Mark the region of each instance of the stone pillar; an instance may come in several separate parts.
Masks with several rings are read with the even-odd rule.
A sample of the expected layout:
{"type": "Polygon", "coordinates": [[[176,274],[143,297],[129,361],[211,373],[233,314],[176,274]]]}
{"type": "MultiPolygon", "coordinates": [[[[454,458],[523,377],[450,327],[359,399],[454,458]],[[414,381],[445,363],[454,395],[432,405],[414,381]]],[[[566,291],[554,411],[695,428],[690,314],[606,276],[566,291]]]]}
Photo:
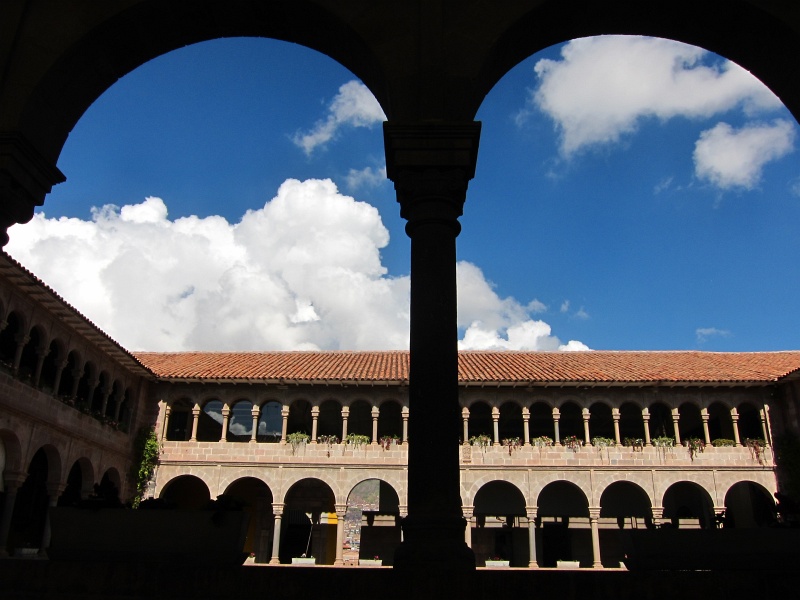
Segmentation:
{"type": "Polygon", "coordinates": [[[68,360],[63,360],[56,364],[56,370],[54,378],[53,391],[53,396],[57,398],[61,380],[64,368],[68,365],[68,360]]]}
{"type": "Polygon", "coordinates": [[[643,424],[645,439],[645,446],[652,446],[649,424],[650,417],[648,408],[644,408],[642,411],[643,424]]]}
{"type": "MultiPolygon", "coordinates": [[[[399,520],[402,524],[402,520],[406,518],[408,514],[407,506],[402,504],[398,506],[398,512],[399,520]]],[[[400,536],[401,544],[404,540],[403,535],[403,530],[401,525],[400,530],[400,536]]]]}
{"type": "Polygon", "coordinates": [[[492,407],[492,411],[493,433],[493,446],[500,446],[499,431],[499,409],[496,407],[492,407]]]}
{"type": "Polygon", "coordinates": [[[252,429],[250,443],[257,443],[258,425],[258,421],[260,413],[260,406],[254,403],[251,411],[252,417],[252,429]]]}
{"type": "Polygon", "coordinates": [[[714,524],[715,528],[724,528],[726,512],[726,506],[713,506],[714,520],[714,524]]]}
{"type": "Polygon", "coordinates": [[[335,556],[334,566],[341,566],[344,564],[343,557],[343,548],[345,528],[345,518],[347,506],[346,504],[336,504],[335,509],[337,517],[336,551],[335,556]]]}
{"type": "Polygon", "coordinates": [[[17,344],[15,351],[15,354],[12,367],[14,373],[18,372],[24,347],[29,341],[29,337],[23,333],[21,331],[15,335],[14,339],[17,344]]]}
{"type": "Polygon", "coordinates": [[[538,511],[538,507],[526,507],[526,513],[528,521],[529,556],[529,563],[528,567],[532,569],[538,568],[538,564],[536,548],[536,520],[538,511]]]}
{"type": "Polygon", "coordinates": [[[77,391],[79,386],[80,381],[84,374],[84,369],[81,367],[76,367],[72,372],[73,380],[72,387],[70,391],[70,399],[75,399],[77,395],[77,391]]]}
{"type": "Polygon", "coordinates": [[[101,416],[105,416],[106,411],[109,398],[113,389],[107,387],[105,388],[101,388],[102,398],[101,406],[100,411],[101,416]]]}
{"type": "Polygon", "coordinates": [[[470,412],[468,408],[464,407],[461,412],[462,416],[463,426],[463,445],[469,445],[469,416],[470,412]]]}
{"type": "Polygon", "coordinates": [[[39,556],[46,556],[46,551],[49,546],[51,538],[50,509],[56,506],[58,499],[65,489],[65,486],[60,484],[53,485],[47,484],[48,500],[48,508],[45,516],[45,520],[39,547],[39,556]]]}
{"type": "Polygon", "coordinates": [[[402,428],[402,441],[404,444],[408,442],[408,432],[409,412],[409,408],[404,406],[401,410],[401,415],[403,423],[402,428]]]}
{"type": "Polygon", "coordinates": [[[461,508],[458,440],[461,426],[458,396],[458,364],[456,306],[456,238],[460,231],[459,217],[462,213],[468,182],[474,175],[480,129],[480,122],[453,123],[433,122],[401,123],[384,123],[387,176],[394,182],[402,217],[407,220],[406,231],[411,240],[409,407],[414,409],[415,419],[409,425],[414,442],[408,451],[408,516],[403,521],[404,538],[395,555],[395,568],[401,570],[422,570],[433,573],[475,571],[474,553],[464,543],[465,520],[461,508]]]}
{"type": "Polygon", "coordinates": [[[526,407],[522,407],[523,429],[523,446],[530,446],[530,429],[529,425],[530,415],[530,410],[526,407]]]}
{"type": "Polygon", "coordinates": [[[735,407],[731,409],[731,416],[734,439],[736,446],[742,446],[738,424],[739,418],[738,412],[735,407]]]}
{"type": "Polygon", "coordinates": [[[161,429],[159,437],[161,442],[168,439],[170,423],[171,419],[172,408],[171,404],[167,403],[164,408],[164,420],[161,429]]]}
{"type": "Polygon", "coordinates": [[[601,569],[602,567],[601,554],[598,523],[601,509],[600,507],[590,507],[589,510],[590,516],[591,534],[592,542],[593,562],[592,567],[596,569],[601,569]]]}
{"type": "Polygon", "coordinates": [[[590,429],[589,425],[590,417],[590,412],[588,408],[583,408],[582,413],[584,433],[585,438],[584,443],[587,446],[591,445],[590,429]]]}
{"type": "Polygon", "coordinates": [[[284,405],[281,409],[282,422],[281,431],[281,438],[280,443],[286,444],[287,431],[288,425],[289,407],[284,405]]]}
{"type": "Polygon", "coordinates": [[[615,444],[618,446],[622,445],[620,434],[620,425],[619,427],[620,419],[620,412],[618,408],[612,408],[612,415],[614,431],[615,444]]]}
{"type": "Polygon", "coordinates": [[[765,446],[770,447],[770,440],[768,432],[767,421],[767,408],[765,405],[759,412],[760,417],[761,421],[761,425],[763,438],[765,442],[765,446]]]}
{"type": "Polygon", "coordinates": [[[100,383],[98,379],[94,379],[88,382],[88,391],[86,400],[89,411],[92,412],[93,402],[96,388],[100,383]]]}
{"type": "Polygon", "coordinates": [[[344,441],[348,434],[348,425],[349,411],[349,407],[345,406],[341,408],[342,420],[342,431],[341,440],[344,441]]]}
{"type": "Polygon", "coordinates": [[[6,472],[4,476],[5,490],[5,498],[2,515],[0,518],[0,557],[4,557],[8,556],[7,547],[9,534],[18,490],[27,478],[27,473],[19,472],[6,472]]]}
{"type": "Polygon", "coordinates": [[[680,413],[678,408],[674,408],[672,411],[672,416],[674,432],[675,442],[676,447],[681,445],[681,439],[680,435],[679,426],[680,413]]]}
{"type": "Polygon", "coordinates": [[[379,409],[377,406],[373,406],[371,410],[372,422],[372,444],[378,444],[378,431],[379,409]]]}
{"type": "Polygon", "coordinates": [[[269,564],[275,565],[280,564],[279,555],[281,531],[281,527],[282,513],[285,505],[281,503],[272,503],[274,519],[273,529],[272,550],[271,558],[269,564]]]}
{"type": "Polygon", "coordinates": [[[41,346],[36,349],[37,360],[34,371],[32,376],[31,383],[33,387],[38,388],[44,361],[50,350],[49,346],[41,346]]]}
{"type": "Polygon", "coordinates": [[[201,414],[201,407],[196,403],[192,408],[191,412],[192,416],[191,432],[190,441],[195,442],[197,441],[197,434],[200,412],[201,414]]]}
{"type": "Polygon", "coordinates": [[[229,421],[230,414],[230,410],[231,410],[227,404],[225,404],[222,409],[222,418],[223,416],[221,437],[219,441],[222,442],[227,442],[227,436],[229,421]]]}
{"type": "Polygon", "coordinates": [[[560,417],[560,412],[558,408],[554,407],[552,411],[553,420],[554,424],[554,446],[561,446],[560,439],[559,423],[560,417]]]}
{"type": "Polygon", "coordinates": [[[711,441],[710,438],[709,425],[708,425],[710,417],[707,408],[703,408],[701,411],[701,415],[703,427],[704,439],[705,444],[709,445],[711,441]]]}
{"type": "Polygon", "coordinates": [[[317,443],[317,439],[318,423],[320,409],[319,406],[312,406],[311,410],[312,420],[312,427],[311,438],[310,443],[315,444],[317,443]]]}
{"type": "Polygon", "coordinates": [[[653,525],[657,526],[661,525],[663,521],[663,516],[664,508],[659,506],[660,507],[652,506],[653,525]]]}
{"type": "Polygon", "coordinates": [[[113,419],[115,422],[119,423],[119,417],[122,406],[125,399],[125,388],[120,387],[117,395],[115,399],[115,407],[113,419]]]}
{"type": "Polygon", "coordinates": [[[474,506],[463,506],[462,508],[464,517],[467,523],[465,530],[465,542],[467,546],[471,548],[472,542],[472,529],[474,522],[474,506]]]}

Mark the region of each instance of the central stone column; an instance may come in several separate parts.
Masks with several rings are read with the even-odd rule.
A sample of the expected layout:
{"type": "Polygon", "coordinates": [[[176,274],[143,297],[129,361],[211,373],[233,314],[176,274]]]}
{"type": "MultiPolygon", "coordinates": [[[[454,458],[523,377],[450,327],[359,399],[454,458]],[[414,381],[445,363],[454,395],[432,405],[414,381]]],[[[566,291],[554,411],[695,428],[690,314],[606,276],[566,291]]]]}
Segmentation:
{"type": "Polygon", "coordinates": [[[402,217],[407,220],[406,231],[411,239],[410,349],[409,393],[408,516],[402,521],[403,541],[396,551],[394,565],[397,570],[436,573],[441,581],[443,571],[471,571],[475,569],[474,553],[465,543],[465,522],[461,507],[459,461],[459,438],[462,421],[458,398],[458,367],[456,305],[456,238],[460,231],[458,218],[461,214],[469,180],[474,176],[480,130],[480,123],[467,122],[452,124],[439,123],[407,124],[384,123],[384,132],[388,177],[394,182],[402,217]]]}

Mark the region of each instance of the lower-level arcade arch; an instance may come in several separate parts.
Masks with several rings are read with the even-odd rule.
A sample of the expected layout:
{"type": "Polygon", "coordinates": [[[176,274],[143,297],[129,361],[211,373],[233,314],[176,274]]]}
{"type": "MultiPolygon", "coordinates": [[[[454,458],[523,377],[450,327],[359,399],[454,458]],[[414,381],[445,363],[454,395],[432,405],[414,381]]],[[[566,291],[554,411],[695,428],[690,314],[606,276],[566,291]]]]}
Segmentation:
{"type": "Polygon", "coordinates": [[[477,566],[484,566],[486,561],[495,558],[509,562],[510,567],[528,567],[530,554],[528,538],[526,504],[522,492],[514,485],[505,481],[492,481],[481,487],[475,496],[474,505],[474,526],[470,533],[472,548],[474,552],[477,566]]]}
{"type": "Polygon", "coordinates": [[[722,525],[726,528],[749,528],[771,526],[776,523],[776,506],[768,490],[761,485],[750,481],[741,481],[731,486],[725,496],[725,513],[722,525]]]}
{"type": "Polygon", "coordinates": [[[209,489],[205,482],[193,475],[181,475],[171,480],[166,484],[161,492],[160,497],[166,504],[182,510],[196,510],[201,509],[207,506],[210,500],[210,494],[209,489]]]}
{"type": "Polygon", "coordinates": [[[702,528],[706,529],[714,527],[714,513],[712,499],[706,490],[698,484],[690,481],[680,481],[671,485],[665,492],[663,500],[663,518],[675,528],[702,528]]]}
{"type": "Polygon", "coordinates": [[[397,492],[391,485],[381,479],[367,479],[360,482],[353,487],[348,496],[345,517],[343,543],[344,548],[343,560],[344,564],[355,563],[359,560],[379,558],[384,566],[392,566],[394,554],[401,541],[399,499],[397,492]]]}
{"type": "Polygon", "coordinates": [[[336,557],[336,541],[337,537],[336,524],[335,495],[327,483],[315,478],[307,478],[299,481],[290,487],[285,497],[280,533],[279,561],[284,564],[292,562],[292,558],[307,557],[315,557],[317,564],[334,564],[336,557]]]}
{"type": "Polygon", "coordinates": [[[568,481],[561,480],[549,483],[542,490],[537,501],[538,509],[537,521],[539,526],[536,537],[536,555],[539,565],[543,567],[556,567],[559,560],[572,560],[579,561],[582,567],[589,567],[593,564],[592,541],[589,523],[589,509],[587,497],[578,486],[568,481]]]}
{"type": "Polygon", "coordinates": [[[255,555],[255,563],[268,563],[271,557],[273,529],[274,531],[273,495],[268,485],[259,479],[252,477],[243,477],[230,484],[224,493],[234,504],[241,507],[248,517],[248,528],[244,545],[244,552],[255,555]]]}
{"type": "Polygon", "coordinates": [[[600,498],[600,521],[599,538],[601,553],[601,560],[604,567],[618,567],[624,558],[623,543],[624,530],[637,529],[643,527],[652,527],[652,505],[646,492],[637,484],[627,481],[618,481],[609,485],[603,492],[600,498]]]}

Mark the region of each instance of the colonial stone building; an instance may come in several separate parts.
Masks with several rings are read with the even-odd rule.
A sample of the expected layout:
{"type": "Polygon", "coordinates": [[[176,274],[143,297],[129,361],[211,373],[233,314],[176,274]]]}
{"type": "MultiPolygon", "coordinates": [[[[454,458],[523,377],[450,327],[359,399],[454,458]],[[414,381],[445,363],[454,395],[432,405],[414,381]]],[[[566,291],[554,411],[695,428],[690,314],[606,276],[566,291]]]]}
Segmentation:
{"type": "MultiPolygon", "coordinates": [[[[401,538],[400,519],[406,515],[408,500],[408,451],[413,445],[437,453],[437,445],[418,432],[409,401],[409,356],[404,352],[128,353],[7,255],[0,255],[0,450],[3,489],[0,543],[9,552],[28,546],[46,548],[50,537],[45,507],[72,504],[105,479],[130,498],[133,433],[154,426],[161,443],[160,463],[148,494],[184,509],[198,508],[223,493],[242,502],[251,517],[246,547],[260,563],[280,563],[309,552],[322,564],[343,564],[344,518],[356,487],[372,480],[379,496],[361,519],[361,557],[379,556],[389,565],[401,538]]],[[[641,352],[532,353],[524,352],[461,352],[459,370],[460,434],[449,442],[459,450],[460,490],[467,542],[481,567],[493,557],[523,568],[556,566],[558,560],[574,560],[582,567],[618,567],[622,556],[620,531],[666,525],[679,528],[758,527],[775,522],[773,494],[778,488],[772,442],[788,425],[796,426],[796,399],[800,352],[749,353],[641,352]]]]}

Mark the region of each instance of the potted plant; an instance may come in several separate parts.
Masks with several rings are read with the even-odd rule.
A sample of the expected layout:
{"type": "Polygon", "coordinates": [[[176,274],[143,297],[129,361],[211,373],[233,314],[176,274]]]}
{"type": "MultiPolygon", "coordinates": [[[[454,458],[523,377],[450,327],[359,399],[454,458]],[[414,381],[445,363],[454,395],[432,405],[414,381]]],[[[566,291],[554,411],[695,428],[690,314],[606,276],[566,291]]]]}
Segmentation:
{"type": "Polygon", "coordinates": [[[746,438],[746,445],[749,449],[752,457],[759,465],[765,465],[765,456],[766,442],[764,439],[754,438],[746,438]]]}
{"type": "Polygon", "coordinates": [[[627,447],[631,447],[634,452],[639,452],[643,451],[644,445],[644,440],[640,438],[625,437],[623,440],[623,446],[627,447]]]}
{"type": "Polygon", "coordinates": [[[469,444],[472,446],[476,446],[484,449],[492,444],[492,438],[485,434],[478,434],[480,435],[473,436],[469,438],[469,444]]]}
{"type": "Polygon", "coordinates": [[[300,557],[292,557],[292,565],[305,565],[307,566],[316,564],[316,560],[314,556],[307,557],[304,552],[300,557]]]}
{"type": "Polygon", "coordinates": [[[535,446],[540,450],[545,447],[553,446],[553,439],[548,436],[540,436],[532,439],[531,444],[535,446]]]}
{"type": "Polygon", "coordinates": [[[576,452],[579,450],[583,443],[578,437],[574,435],[570,435],[565,437],[562,441],[564,446],[571,450],[571,451],[576,452]]]}
{"type": "Polygon", "coordinates": [[[292,454],[296,454],[295,453],[298,447],[303,446],[309,442],[310,436],[304,432],[294,432],[287,435],[287,441],[291,444],[292,448],[292,454]]]}
{"type": "Polygon", "coordinates": [[[711,445],[714,447],[735,447],[736,445],[735,441],[731,439],[720,438],[712,440],[711,445]]]}
{"type": "Polygon", "coordinates": [[[383,450],[389,450],[391,446],[399,443],[399,437],[395,435],[387,435],[380,437],[379,442],[383,450]]]}
{"type": "Polygon", "coordinates": [[[521,441],[519,437],[515,437],[511,438],[506,438],[502,440],[502,446],[508,448],[509,457],[511,455],[513,450],[518,449],[521,445],[521,441]]]}
{"type": "Polygon", "coordinates": [[[346,444],[351,445],[356,449],[363,445],[364,446],[369,445],[371,441],[370,437],[365,435],[351,433],[346,436],[345,440],[346,444]]]}
{"type": "Polygon", "coordinates": [[[485,564],[486,568],[508,568],[510,564],[510,560],[505,560],[497,556],[495,556],[490,559],[485,560],[485,564]]]}
{"type": "Polygon", "coordinates": [[[327,445],[327,456],[330,457],[331,453],[332,446],[339,443],[339,438],[335,435],[322,435],[317,437],[318,443],[327,445]]]}
{"type": "Polygon", "coordinates": [[[690,459],[693,460],[696,455],[703,452],[705,448],[705,442],[699,438],[693,437],[685,440],[685,444],[688,449],[690,455],[690,459]]]}
{"type": "Polygon", "coordinates": [[[372,559],[363,559],[359,558],[358,563],[359,566],[365,566],[378,567],[382,566],[382,560],[379,555],[375,555],[372,559]]]}

